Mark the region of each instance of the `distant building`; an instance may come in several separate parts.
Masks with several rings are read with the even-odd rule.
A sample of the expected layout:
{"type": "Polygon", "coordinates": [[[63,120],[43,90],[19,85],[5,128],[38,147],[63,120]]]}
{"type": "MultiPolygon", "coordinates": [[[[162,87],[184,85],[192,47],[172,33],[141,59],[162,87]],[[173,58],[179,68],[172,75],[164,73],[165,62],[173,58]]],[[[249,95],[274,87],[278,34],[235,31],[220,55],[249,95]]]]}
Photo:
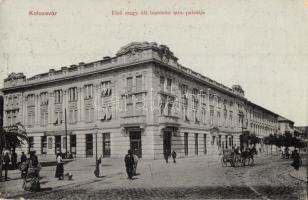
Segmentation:
{"type": "Polygon", "coordinates": [[[308,126],[295,126],[296,133],[299,135],[295,135],[302,139],[305,140],[307,140],[308,138],[308,126]]]}
{"type": "Polygon", "coordinates": [[[230,88],[204,76],[178,63],[178,59],[167,46],[144,42],[140,43],[136,42],[122,47],[114,57],[106,57],[97,61],[64,67],[59,70],[50,69],[48,72],[27,78],[21,73],[13,73],[4,80],[4,124],[7,126],[20,122],[25,125],[30,139],[30,145],[26,148],[36,150],[38,154],[49,154],[53,155],[58,152],[66,152],[66,147],[78,157],[90,157],[95,154],[96,144],[98,153],[106,157],[122,157],[130,147],[141,157],[151,159],[162,159],[164,152],[170,153],[172,149],[176,150],[179,157],[218,154],[223,149],[240,145],[240,135],[245,131],[256,134],[261,140],[261,147],[263,147],[262,137],[278,132],[278,115],[247,100],[244,95],[244,91],[239,85],[235,85],[230,88]],[[65,136],[65,124],[67,124],[67,140],[65,136]]]}
{"type": "Polygon", "coordinates": [[[288,132],[292,134],[293,136],[294,132],[294,122],[281,116],[278,117],[279,130],[279,134],[285,134],[283,133],[288,132]]]}

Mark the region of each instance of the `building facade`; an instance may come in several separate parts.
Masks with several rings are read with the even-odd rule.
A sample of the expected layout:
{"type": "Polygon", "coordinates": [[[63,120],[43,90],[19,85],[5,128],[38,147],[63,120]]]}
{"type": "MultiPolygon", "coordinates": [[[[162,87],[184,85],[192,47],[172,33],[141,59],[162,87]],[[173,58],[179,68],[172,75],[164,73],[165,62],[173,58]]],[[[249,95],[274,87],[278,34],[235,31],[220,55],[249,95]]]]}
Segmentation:
{"type": "Polygon", "coordinates": [[[278,119],[278,130],[279,134],[283,135],[286,132],[288,132],[292,134],[293,136],[294,134],[294,122],[281,116],[279,116],[278,119]]]}
{"type": "Polygon", "coordinates": [[[245,98],[243,89],[239,85],[235,85],[230,88],[221,84],[179,64],[178,59],[167,46],[154,43],[143,42],[141,43],[132,43],[121,48],[114,57],[107,57],[91,63],[81,63],[57,70],[51,69],[46,73],[27,78],[21,73],[13,73],[4,80],[4,125],[9,126],[15,123],[20,122],[25,125],[30,141],[26,149],[34,149],[39,154],[52,154],[69,151],[79,157],[91,157],[97,152],[105,157],[123,157],[131,147],[140,157],[150,159],[162,159],[164,152],[170,153],[174,148],[179,157],[218,154],[222,149],[240,145],[240,136],[243,131],[254,133],[261,138],[278,130],[277,115],[249,101],[245,98]]]}

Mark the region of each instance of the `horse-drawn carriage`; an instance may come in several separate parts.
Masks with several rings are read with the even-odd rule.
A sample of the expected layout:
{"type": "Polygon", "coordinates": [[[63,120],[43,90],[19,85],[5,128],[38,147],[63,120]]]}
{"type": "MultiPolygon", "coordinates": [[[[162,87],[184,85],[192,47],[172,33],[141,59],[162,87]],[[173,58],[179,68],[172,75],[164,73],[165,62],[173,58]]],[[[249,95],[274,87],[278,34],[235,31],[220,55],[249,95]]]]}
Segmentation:
{"type": "Polygon", "coordinates": [[[233,167],[252,165],[254,164],[254,159],[253,157],[256,153],[257,152],[253,149],[248,150],[241,153],[234,153],[236,152],[232,149],[224,149],[223,151],[223,155],[221,159],[222,166],[224,167],[228,165],[229,162],[232,167],[233,167]]]}
{"type": "Polygon", "coordinates": [[[223,155],[221,159],[222,166],[224,167],[228,165],[229,162],[231,166],[236,167],[241,165],[242,164],[240,155],[233,153],[235,152],[231,149],[224,149],[223,151],[223,155]]]}

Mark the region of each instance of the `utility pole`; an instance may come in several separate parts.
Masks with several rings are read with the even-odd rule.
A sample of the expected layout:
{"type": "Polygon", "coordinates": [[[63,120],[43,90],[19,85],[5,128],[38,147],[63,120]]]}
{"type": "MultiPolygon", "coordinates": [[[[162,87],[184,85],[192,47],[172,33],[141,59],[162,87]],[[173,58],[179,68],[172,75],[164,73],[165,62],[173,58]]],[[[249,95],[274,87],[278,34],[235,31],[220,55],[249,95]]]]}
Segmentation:
{"type": "Polygon", "coordinates": [[[68,155],[67,146],[67,118],[66,107],[65,110],[65,139],[66,137],[65,141],[66,153],[66,159],[68,155]]]}

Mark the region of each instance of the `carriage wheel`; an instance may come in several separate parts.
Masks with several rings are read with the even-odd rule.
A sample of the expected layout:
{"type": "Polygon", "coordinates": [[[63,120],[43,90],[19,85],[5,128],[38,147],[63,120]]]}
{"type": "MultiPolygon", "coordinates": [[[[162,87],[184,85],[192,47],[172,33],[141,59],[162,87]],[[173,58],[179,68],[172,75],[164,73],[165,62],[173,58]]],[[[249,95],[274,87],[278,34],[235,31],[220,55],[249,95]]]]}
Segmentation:
{"type": "Polygon", "coordinates": [[[242,166],[242,161],[240,157],[236,157],[237,165],[238,167],[242,166]]]}

